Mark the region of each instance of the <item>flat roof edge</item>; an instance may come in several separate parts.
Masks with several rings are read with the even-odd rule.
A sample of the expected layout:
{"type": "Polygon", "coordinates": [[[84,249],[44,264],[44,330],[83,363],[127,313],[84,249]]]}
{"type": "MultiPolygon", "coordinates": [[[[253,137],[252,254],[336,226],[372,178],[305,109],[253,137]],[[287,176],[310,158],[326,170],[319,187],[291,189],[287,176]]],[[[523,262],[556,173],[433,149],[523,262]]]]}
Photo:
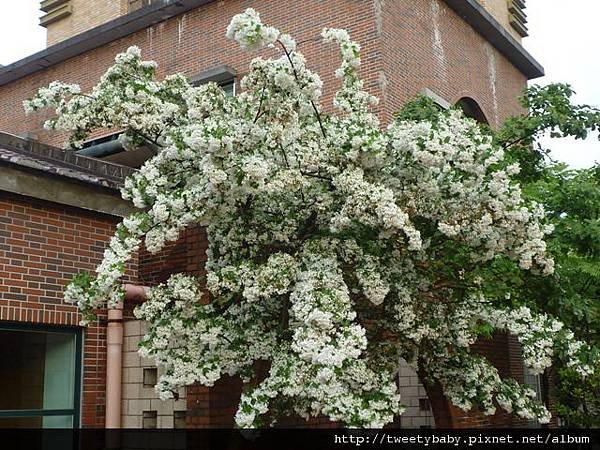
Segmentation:
{"type": "Polygon", "coordinates": [[[444,0],[447,5],[453,10],[487,40],[529,79],[534,79],[545,75],[543,66],[531,55],[527,52],[519,42],[513,38],[507,30],[480,4],[475,0],[444,0]]]}
{"type": "Polygon", "coordinates": [[[82,33],[51,46],[41,51],[6,66],[0,67],[0,87],[19,79],[106,44],[171,18],[185,13],[202,5],[214,2],[216,0],[161,0],[141,9],[119,17],[82,33]]]}
{"type": "Polygon", "coordinates": [[[29,158],[46,163],[60,169],[73,172],[78,172],[82,174],[81,180],[88,183],[101,185],[113,189],[119,189],[126,178],[136,172],[132,168],[93,158],[78,155],[74,152],[61,149],[6,133],[0,131],[0,150],[4,149],[29,158]],[[98,182],[94,181],[97,177],[98,182]]]}

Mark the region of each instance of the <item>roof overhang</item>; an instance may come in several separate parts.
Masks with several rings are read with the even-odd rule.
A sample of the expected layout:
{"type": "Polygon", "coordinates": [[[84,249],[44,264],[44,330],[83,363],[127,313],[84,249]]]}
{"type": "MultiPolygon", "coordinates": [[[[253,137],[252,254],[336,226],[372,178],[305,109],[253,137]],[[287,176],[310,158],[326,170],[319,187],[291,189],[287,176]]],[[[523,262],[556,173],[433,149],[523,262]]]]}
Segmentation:
{"type": "Polygon", "coordinates": [[[517,40],[513,38],[507,30],[476,0],[444,0],[447,5],[451,8],[502,54],[529,79],[534,79],[545,75],[543,66],[530,55],[517,40]]]}
{"type": "Polygon", "coordinates": [[[206,4],[214,2],[216,0],[162,0],[123,16],[117,18],[47,48],[30,56],[6,66],[0,68],[0,86],[1,86],[96,48],[179,15],[206,4]]]}
{"type": "Polygon", "coordinates": [[[137,171],[129,167],[103,161],[98,159],[79,155],[74,151],[60,149],[30,139],[26,139],[0,131],[0,161],[23,166],[56,175],[74,179],[82,182],[117,191],[121,188],[126,177],[130,176],[137,171]]]}
{"type": "Polygon", "coordinates": [[[3,191],[118,216],[128,215],[135,209],[131,203],[123,200],[119,194],[119,189],[123,184],[125,178],[136,172],[131,168],[77,155],[72,151],[63,150],[16,136],[0,132],[0,191],[3,191]]]}
{"type": "Polygon", "coordinates": [[[37,170],[28,170],[24,166],[5,164],[0,160],[0,195],[5,192],[46,201],[119,217],[125,217],[137,210],[130,202],[121,199],[115,192],[110,192],[85,183],[78,183],[66,177],[52,176],[37,170]]]}

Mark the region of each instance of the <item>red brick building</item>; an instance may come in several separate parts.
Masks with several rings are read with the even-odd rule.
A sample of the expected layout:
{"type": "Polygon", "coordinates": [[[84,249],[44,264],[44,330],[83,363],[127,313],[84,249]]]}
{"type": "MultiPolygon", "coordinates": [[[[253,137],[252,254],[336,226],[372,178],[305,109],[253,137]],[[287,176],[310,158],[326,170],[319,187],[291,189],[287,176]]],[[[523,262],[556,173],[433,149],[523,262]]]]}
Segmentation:
{"type": "MultiPolygon", "coordinates": [[[[0,351],[0,399],[0,426],[105,426],[106,396],[107,315],[103,314],[90,327],[80,329],[77,308],[62,302],[62,289],[76,271],[95,268],[117,223],[132,207],[120,200],[117,190],[124,177],[148,157],[146,150],[124,153],[112,138],[98,135],[79,153],[59,150],[67,136],[43,130],[44,115],[26,116],[21,102],[55,79],[91,88],[111,64],[115,54],[134,44],[141,48],[144,58],[158,61],[160,76],[181,72],[197,82],[215,80],[234,91],[254,55],[246,52],[224,37],[230,17],[250,6],[260,12],[263,19],[298,38],[311,68],[323,76],[326,105],[337,85],[333,72],[339,63],[336,51],[313,40],[324,26],[345,27],[363,48],[362,74],[367,88],[381,99],[377,112],[387,122],[404,103],[422,92],[444,106],[460,104],[467,113],[494,126],[521,111],[517,98],[530,79],[543,75],[543,69],[521,46],[520,37],[526,35],[523,0],[377,0],[345,0],[289,2],[222,0],[187,0],[96,2],[81,0],[48,0],[41,2],[42,25],[47,27],[49,48],[0,69],[0,130],[10,134],[0,134],[0,351]],[[5,362],[3,352],[15,353],[14,361],[5,362]],[[71,380],[66,386],[56,387],[58,378],[71,380]]],[[[152,362],[140,359],[136,350],[145,325],[131,319],[132,302],[125,305],[118,421],[125,427],[231,426],[239,389],[236,380],[224,381],[212,389],[193,386],[177,401],[159,402],[151,389],[157,374],[152,362]]],[[[467,414],[449,406],[434,387],[423,388],[417,375],[403,364],[399,382],[409,409],[399,425],[410,427],[516,426],[525,424],[503,413],[489,418],[475,412],[467,414]]],[[[127,281],[147,285],[162,281],[175,271],[202,273],[205,243],[201,229],[192,229],[157,257],[143,253],[131,264],[127,281]]],[[[517,344],[503,335],[479,346],[504,374],[525,380],[517,344]]]]}

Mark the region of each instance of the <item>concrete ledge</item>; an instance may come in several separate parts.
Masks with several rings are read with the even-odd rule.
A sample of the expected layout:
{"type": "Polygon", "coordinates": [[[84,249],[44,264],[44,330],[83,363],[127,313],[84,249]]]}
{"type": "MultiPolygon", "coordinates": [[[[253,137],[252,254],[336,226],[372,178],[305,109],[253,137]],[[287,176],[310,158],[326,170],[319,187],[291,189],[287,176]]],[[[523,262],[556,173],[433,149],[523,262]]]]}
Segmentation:
{"type": "Polygon", "coordinates": [[[0,190],[47,201],[120,217],[124,217],[137,210],[132,204],[120,198],[117,193],[53,176],[33,173],[22,169],[0,164],[0,190]]]}
{"type": "Polygon", "coordinates": [[[424,88],[421,92],[421,95],[425,96],[432,100],[440,107],[445,110],[452,108],[452,104],[448,101],[435,92],[428,88],[424,88]]]}
{"type": "Polygon", "coordinates": [[[51,10],[48,13],[41,17],[39,22],[40,26],[45,27],[62,19],[72,14],[72,6],[70,3],[66,3],[51,10]]]}
{"type": "Polygon", "coordinates": [[[34,141],[25,139],[6,133],[0,132],[0,160],[10,163],[36,169],[42,171],[77,179],[84,182],[118,190],[126,177],[134,173],[135,169],[104,161],[79,155],[74,151],[63,150],[34,141]]]}
{"type": "Polygon", "coordinates": [[[40,9],[44,12],[48,13],[53,9],[65,3],[67,3],[71,1],[69,0],[43,0],[40,5],[40,9]]]}

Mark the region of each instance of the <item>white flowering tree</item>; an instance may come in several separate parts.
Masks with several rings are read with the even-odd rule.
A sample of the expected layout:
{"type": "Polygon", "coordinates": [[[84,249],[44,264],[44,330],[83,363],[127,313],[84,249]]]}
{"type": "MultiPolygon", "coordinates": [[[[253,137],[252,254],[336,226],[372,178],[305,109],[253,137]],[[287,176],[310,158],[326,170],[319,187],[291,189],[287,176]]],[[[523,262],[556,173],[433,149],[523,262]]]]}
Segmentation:
{"type": "Polygon", "coordinates": [[[539,204],[528,203],[511,177],[519,170],[473,121],[452,110],[434,121],[398,121],[384,128],[370,109],[378,100],[365,91],[359,75],[359,47],[343,29],[324,29],[323,40],[341,47],[341,67],[335,72],[342,84],[333,101],[336,114],[325,114],[321,105],[322,81],[310,71],[293,38],[261,22],[256,12],[250,9],[234,17],[226,34],[250,52],[268,46],[280,57],[254,59],[241,84],[244,92],[231,98],[213,83],[193,88],[182,74],[155,79],[156,63],[142,61],[138,47],[121,54],[91,93],[83,94],[77,86],[54,82],[25,104],[30,111],[52,106],[57,114],[46,126],[71,132],[71,146],[78,147],[89,133],[99,128],[122,128],[125,148],[152,144],[158,153],[124,184],[123,195],[140,210],[122,222],[94,276],[81,273],[68,288],[64,298],[78,304],[87,321],[94,318],[94,311],[122,300],[124,293],[120,281],[129,258],[143,246],[156,253],[191,225],[205,226],[209,242],[206,280],[175,273],[167,282],[152,289],[147,300],[135,313],[151,325],[139,350],[166,368],[156,387],[162,398],[171,398],[178,388],[195,383],[211,386],[224,374],[240,376],[245,384],[235,420],[240,427],[264,426],[292,413],[307,418],[321,414],[354,427],[381,427],[404,411],[395,381],[401,356],[430,382],[438,382],[452,403],[466,410],[476,406],[489,415],[499,406],[523,417],[548,422],[549,413],[528,388],[501,376],[485,358],[473,354],[469,348],[485,330],[502,330],[516,335],[523,346],[525,364],[539,374],[558,357],[585,376],[591,369],[586,347],[558,322],[507,299],[486,296],[484,269],[497,261],[512,261],[519,270],[550,274],[554,263],[545,253],[544,236],[552,231],[539,204]]]}

